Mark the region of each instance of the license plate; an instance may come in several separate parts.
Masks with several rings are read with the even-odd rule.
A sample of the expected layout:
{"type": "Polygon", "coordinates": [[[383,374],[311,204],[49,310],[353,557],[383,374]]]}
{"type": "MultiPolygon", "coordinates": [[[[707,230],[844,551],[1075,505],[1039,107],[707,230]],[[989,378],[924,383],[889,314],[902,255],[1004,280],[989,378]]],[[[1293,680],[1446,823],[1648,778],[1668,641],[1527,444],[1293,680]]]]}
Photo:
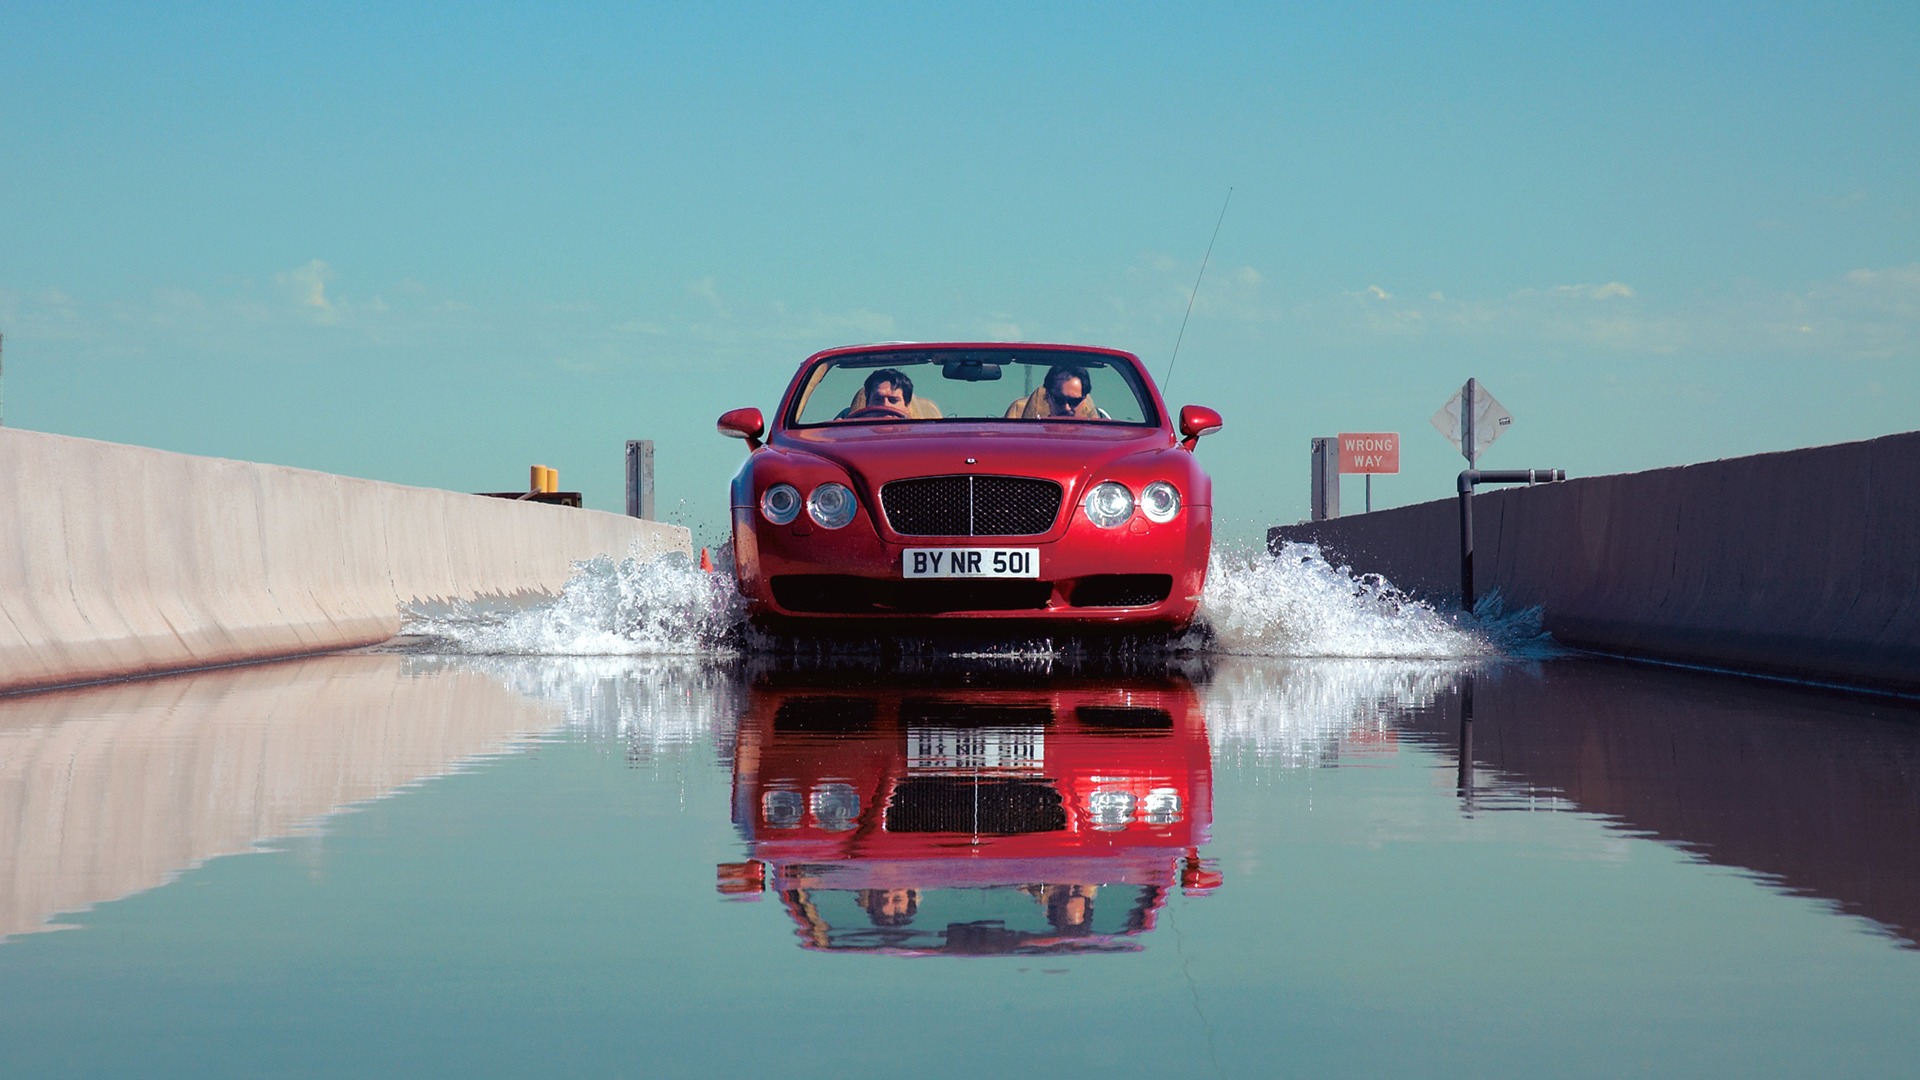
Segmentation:
{"type": "Polygon", "coordinates": [[[909,549],[903,550],[903,577],[908,578],[1039,578],[1039,548],[953,548],[909,549]]]}
{"type": "Polygon", "coordinates": [[[907,769],[918,772],[980,772],[1023,773],[1041,771],[1044,766],[1044,730],[1037,727],[966,729],[912,727],[908,730],[907,769]]]}

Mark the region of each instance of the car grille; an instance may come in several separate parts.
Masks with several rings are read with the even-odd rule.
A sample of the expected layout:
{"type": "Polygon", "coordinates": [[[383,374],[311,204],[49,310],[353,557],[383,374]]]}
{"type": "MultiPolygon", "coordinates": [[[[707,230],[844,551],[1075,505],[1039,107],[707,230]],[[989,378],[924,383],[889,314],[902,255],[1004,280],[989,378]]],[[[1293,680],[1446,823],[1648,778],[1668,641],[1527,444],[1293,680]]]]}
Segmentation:
{"type": "Polygon", "coordinates": [[[866,614],[883,615],[934,614],[963,611],[996,611],[1043,610],[1052,595],[1052,583],[1034,580],[1006,579],[903,580],[870,579],[843,575],[774,575],[769,582],[776,603],[791,612],[807,614],[866,614]]]}
{"type": "Polygon", "coordinates": [[[919,536],[1013,536],[1036,535],[1049,531],[1058,515],[1064,491],[1058,482],[1038,478],[962,475],[915,478],[890,482],[881,488],[881,502],[890,525],[897,534],[919,536]]]}
{"type": "Polygon", "coordinates": [[[884,827],[888,833],[918,833],[935,832],[1010,835],[1064,831],[1068,824],[1061,793],[1048,781],[976,779],[955,777],[915,777],[898,783],[889,799],[884,827]]]}
{"type": "Polygon", "coordinates": [[[1170,596],[1173,576],[1161,574],[1097,574],[1080,578],[1072,590],[1070,601],[1073,606],[1098,608],[1148,606],[1163,602],[1170,596]]]}

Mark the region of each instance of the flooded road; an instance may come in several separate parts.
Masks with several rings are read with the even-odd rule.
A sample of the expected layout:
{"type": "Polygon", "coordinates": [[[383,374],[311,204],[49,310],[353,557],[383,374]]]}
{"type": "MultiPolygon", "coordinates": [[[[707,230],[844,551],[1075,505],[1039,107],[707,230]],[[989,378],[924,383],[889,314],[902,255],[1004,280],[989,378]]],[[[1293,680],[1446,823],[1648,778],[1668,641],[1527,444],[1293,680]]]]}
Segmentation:
{"type": "Polygon", "coordinates": [[[1115,668],[1035,657],[939,664],[729,656],[469,656],[389,653],[340,656],[0,700],[0,1076],[895,1074],[1120,1069],[1178,1075],[1810,1075],[1910,1075],[1920,1047],[1920,706],[1594,659],[1196,657],[1115,668]]]}

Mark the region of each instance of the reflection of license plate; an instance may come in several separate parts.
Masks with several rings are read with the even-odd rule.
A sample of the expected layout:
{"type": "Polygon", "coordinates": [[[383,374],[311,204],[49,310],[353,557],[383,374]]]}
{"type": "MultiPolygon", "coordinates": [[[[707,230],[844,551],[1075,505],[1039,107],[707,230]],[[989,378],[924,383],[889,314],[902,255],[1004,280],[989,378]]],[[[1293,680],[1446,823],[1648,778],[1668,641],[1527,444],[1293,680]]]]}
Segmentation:
{"type": "Polygon", "coordinates": [[[1039,550],[1034,548],[991,548],[913,549],[903,550],[903,577],[908,578],[1039,578],[1039,550]]]}
{"type": "Polygon", "coordinates": [[[962,729],[927,727],[911,727],[908,733],[908,769],[914,771],[955,772],[1027,772],[1040,770],[1044,764],[1044,730],[1038,726],[1022,727],[962,729]]]}

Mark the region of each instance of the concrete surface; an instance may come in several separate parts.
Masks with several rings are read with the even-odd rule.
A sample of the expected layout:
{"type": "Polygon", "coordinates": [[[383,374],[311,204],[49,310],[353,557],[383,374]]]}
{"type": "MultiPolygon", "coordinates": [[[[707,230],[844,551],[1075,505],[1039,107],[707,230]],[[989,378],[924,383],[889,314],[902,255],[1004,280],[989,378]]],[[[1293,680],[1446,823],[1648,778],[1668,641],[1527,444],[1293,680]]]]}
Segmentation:
{"type": "Polygon", "coordinates": [[[560,591],[577,559],[691,550],[687,529],[596,511],[521,503],[364,480],[284,467],[201,457],[14,429],[0,432],[0,693],[345,648],[385,641],[399,631],[403,604],[560,591]]]}
{"type": "MultiPolygon", "coordinates": [[[[1920,431],[1871,440],[1525,488],[1484,488],[1475,498],[1476,593],[1500,591],[1509,608],[1541,606],[1545,628],[1565,644],[1611,653],[1920,694],[1920,431]]],[[[1445,604],[1459,597],[1458,501],[1450,499],[1269,531],[1269,546],[1285,541],[1317,542],[1334,563],[1382,575],[1408,591],[1445,604]]]]}

